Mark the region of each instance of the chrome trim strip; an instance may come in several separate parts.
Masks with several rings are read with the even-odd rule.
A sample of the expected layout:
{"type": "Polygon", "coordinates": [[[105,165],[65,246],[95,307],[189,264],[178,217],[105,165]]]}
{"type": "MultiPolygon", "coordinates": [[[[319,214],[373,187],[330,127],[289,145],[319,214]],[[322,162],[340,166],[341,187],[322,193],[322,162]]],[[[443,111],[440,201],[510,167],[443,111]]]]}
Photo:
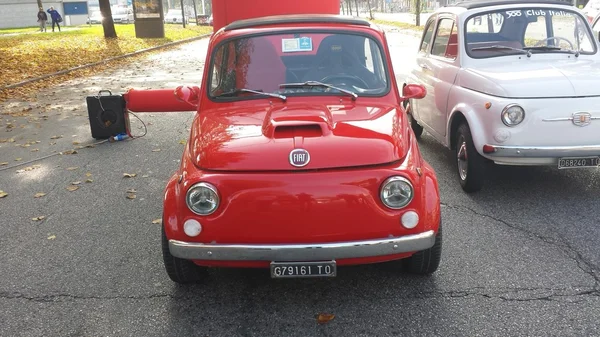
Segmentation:
{"type": "Polygon", "coordinates": [[[435,232],[431,230],[422,233],[393,238],[345,242],[313,244],[282,244],[260,245],[228,244],[212,244],[192,243],[174,240],[169,240],[169,250],[172,255],[179,258],[197,260],[238,261],[310,261],[383,256],[409,252],[414,252],[430,248],[435,244],[435,232]]]}
{"type": "Polygon", "coordinates": [[[506,146],[490,145],[495,151],[490,153],[484,153],[487,155],[501,157],[528,157],[547,158],[570,157],[576,157],[600,155],[600,145],[565,146],[506,146]]]}

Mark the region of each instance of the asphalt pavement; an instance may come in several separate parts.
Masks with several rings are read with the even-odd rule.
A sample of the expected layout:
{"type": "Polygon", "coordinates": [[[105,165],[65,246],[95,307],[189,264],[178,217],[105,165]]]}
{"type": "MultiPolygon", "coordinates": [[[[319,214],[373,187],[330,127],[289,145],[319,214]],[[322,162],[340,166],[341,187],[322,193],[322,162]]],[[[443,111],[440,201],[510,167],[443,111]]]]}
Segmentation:
{"type": "MultiPolygon", "coordinates": [[[[200,82],[208,40],[199,40],[150,57],[135,66],[100,73],[93,77],[76,79],[40,92],[35,102],[16,101],[0,104],[0,165],[0,189],[9,194],[0,201],[0,336],[587,336],[600,335],[599,267],[600,263],[600,170],[559,171],[554,168],[493,168],[482,192],[472,195],[463,193],[458,183],[451,153],[425,134],[419,145],[427,161],[436,169],[440,186],[445,236],[440,270],[430,278],[409,277],[387,264],[338,268],[339,276],[332,279],[272,280],[267,270],[213,269],[206,284],[179,287],[168,279],[163,266],[160,247],[160,225],[152,222],[161,216],[163,186],[178,165],[193,113],[146,113],[137,115],[147,124],[147,135],[136,140],[92,145],[84,97],[105,88],[121,94],[128,88],[167,88],[200,82]],[[316,316],[322,312],[336,315],[328,324],[318,324],[316,316]]],[[[418,34],[391,31],[388,35],[395,68],[400,78],[418,47],[418,34]]],[[[132,124],[134,135],[141,135],[145,129],[134,117],[132,124]]]]}

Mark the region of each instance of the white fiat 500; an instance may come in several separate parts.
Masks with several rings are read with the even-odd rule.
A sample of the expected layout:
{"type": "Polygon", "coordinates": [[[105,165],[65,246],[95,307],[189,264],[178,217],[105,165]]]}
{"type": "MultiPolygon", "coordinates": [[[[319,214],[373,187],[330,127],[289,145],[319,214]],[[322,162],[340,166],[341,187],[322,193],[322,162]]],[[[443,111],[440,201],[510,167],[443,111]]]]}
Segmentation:
{"type": "Polygon", "coordinates": [[[559,169],[576,168],[598,168],[600,161],[600,54],[597,35],[593,34],[590,24],[580,10],[564,2],[544,0],[530,1],[491,0],[464,2],[438,9],[426,22],[416,61],[405,83],[417,83],[426,86],[427,94],[424,99],[405,102],[413,130],[418,137],[425,130],[441,143],[456,152],[456,167],[461,186],[467,193],[480,190],[484,182],[486,162],[507,165],[553,165],[559,169]]]}

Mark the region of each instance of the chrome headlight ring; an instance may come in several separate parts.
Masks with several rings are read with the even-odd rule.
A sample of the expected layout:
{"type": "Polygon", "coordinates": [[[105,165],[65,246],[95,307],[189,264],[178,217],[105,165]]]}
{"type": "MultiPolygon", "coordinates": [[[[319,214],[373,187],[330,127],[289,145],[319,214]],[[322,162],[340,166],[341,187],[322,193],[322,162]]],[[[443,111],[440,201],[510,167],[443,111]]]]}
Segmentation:
{"type": "Polygon", "coordinates": [[[205,216],[212,214],[217,210],[220,203],[220,199],[216,187],[210,183],[200,182],[191,186],[186,193],[186,204],[189,210],[198,215],[205,216]]]}
{"type": "Polygon", "coordinates": [[[407,206],[414,199],[414,189],[412,184],[407,178],[400,176],[392,176],[385,180],[381,187],[380,194],[380,199],[385,206],[391,209],[398,210],[407,206]]]}

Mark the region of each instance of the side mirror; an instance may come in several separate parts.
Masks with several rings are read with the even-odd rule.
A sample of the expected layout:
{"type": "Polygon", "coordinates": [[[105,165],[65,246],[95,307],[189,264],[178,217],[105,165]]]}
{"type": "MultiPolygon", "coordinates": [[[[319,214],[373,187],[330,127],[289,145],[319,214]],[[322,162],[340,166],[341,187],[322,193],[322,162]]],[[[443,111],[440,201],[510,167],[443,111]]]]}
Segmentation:
{"type": "Polygon", "coordinates": [[[187,103],[196,108],[198,107],[201,92],[199,87],[195,86],[194,87],[184,86],[178,86],[174,91],[174,95],[179,101],[187,103]]]}
{"type": "Polygon", "coordinates": [[[421,99],[425,97],[427,93],[427,92],[424,86],[416,84],[408,84],[403,88],[402,97],[403,95],[403,100],[410,99],[421,99]]]}

